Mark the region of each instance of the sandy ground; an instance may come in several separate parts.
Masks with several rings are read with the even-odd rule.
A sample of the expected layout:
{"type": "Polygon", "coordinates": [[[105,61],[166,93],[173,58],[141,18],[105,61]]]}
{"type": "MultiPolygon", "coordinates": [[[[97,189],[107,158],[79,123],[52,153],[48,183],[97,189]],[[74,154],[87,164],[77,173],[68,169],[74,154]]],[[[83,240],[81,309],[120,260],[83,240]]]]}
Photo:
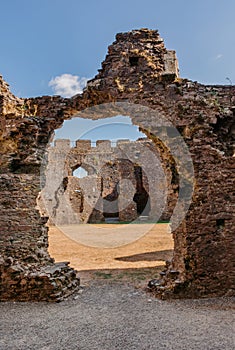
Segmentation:
{"type": "Polygon", "coordinates": [[[168,224],[159,224],[155,225],[151,224],[120,225],[116,224],[104,224],[100,225],[79,225],[79,227],[74,227],[71,234],[71,227],[63,227],[59,229],[55,227],[51,227],[49,231],[49,251],[51,255],[57,262],[62,261],[70,261],[70,265],[80,271],[81,281],[82,284],[94,279],[104,279],[134,282],[135,285],[147,283],[149,279],[154,278],[164,267],[165,261],[171,259],[173,250],[173,243],[172,236],[167,232],[168,224]],[[103,248],[114,244],[120,245],[114,248],[103,248]],[[97,247],[92,247],[84,244],[84,242],[93,245],[100,245],[97,247]],[[128,244],[129,239],[135,239],[134,242],[128,244]],[[80,234],[74,234],[76,228],[80,234]],[[114,240],[115,234],[119,239],[114,240]],[[99,236],[99,242],[95,237],[99,236]]]}

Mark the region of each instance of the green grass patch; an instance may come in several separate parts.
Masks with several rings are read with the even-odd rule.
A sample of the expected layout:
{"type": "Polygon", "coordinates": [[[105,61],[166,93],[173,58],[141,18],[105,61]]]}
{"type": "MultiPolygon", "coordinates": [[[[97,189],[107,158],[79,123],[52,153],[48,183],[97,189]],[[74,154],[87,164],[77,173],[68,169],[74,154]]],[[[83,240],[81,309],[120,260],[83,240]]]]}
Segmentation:
{"type": "Polygon", "coordinates": [[[98,271],[94,273],[97,277],[105,279],[109,279],[112,278],[112,274],[111,273],[107,273],[99,271],[98,271]]]}
{"type": "Polygon", "coordinates": [[[114,223],[116,225],[121,224],[119,225],[126,224],[167,224],[171,221],[141,221],[135,220],[137,221],[120,221],[112,223],[113,222],[101,222],[93,223],[94,225],[101,224],[113,225],[114,223]]]}

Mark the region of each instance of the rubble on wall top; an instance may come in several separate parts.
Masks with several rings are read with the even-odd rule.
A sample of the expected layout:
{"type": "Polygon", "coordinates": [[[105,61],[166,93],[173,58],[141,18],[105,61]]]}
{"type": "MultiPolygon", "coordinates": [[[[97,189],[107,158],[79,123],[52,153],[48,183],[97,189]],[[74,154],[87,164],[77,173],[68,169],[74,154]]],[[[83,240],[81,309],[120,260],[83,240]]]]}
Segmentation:
{"type": "Polygon", "coordinates": [[[117,33],[116,36],[116,40],[125,40],[132,37],[136,39],[147,39],[152,38],[150,39],[157,38],[162,41],[164,40],[161,38],[160,37],[158,30],[152,30],[145,28],[140,28],[142,29],[137,29],[127,32],[122,33],[117,33]]]}

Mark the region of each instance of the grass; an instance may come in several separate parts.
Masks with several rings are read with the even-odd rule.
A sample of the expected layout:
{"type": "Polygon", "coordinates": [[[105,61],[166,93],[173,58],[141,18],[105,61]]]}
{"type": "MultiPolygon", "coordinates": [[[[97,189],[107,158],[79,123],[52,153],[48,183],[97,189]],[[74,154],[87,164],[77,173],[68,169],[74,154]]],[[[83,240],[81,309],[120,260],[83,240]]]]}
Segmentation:
{"type": "MultiPolygon", "coordinates": [[[[112,224],[110,225],[116,224],[114,225],[123,224],[167,224],[171,221],[142,221],[135,220],[133,221],[125,221],[109,222],[100,222],[94,223],[94,225],[101,224],[108,224],[106,225],[112,224]]],[[[91,224],[93,224],[92,222],[91,224]]]]}
{"type": "Polygon", "coordinates": [[[109,279],[113,277],[111,273],[101,272],[102,271],[98,271],[94,272],[95,275],[100,278],[105,279],[109,279]]]}
{"type": "Polygon", "coordinates": [[[111,274],[110,270],[102,271],[93,271],[93,273],[94,277],[99,279],[102,280],[109,280],[112,282],[127,282],[132,283],[136,286],[144,285],[151,279],[159,275],[159,272],[163,270],[164,266],[159,266],[151,268],[129,269],[114,269],[111,274]]]}

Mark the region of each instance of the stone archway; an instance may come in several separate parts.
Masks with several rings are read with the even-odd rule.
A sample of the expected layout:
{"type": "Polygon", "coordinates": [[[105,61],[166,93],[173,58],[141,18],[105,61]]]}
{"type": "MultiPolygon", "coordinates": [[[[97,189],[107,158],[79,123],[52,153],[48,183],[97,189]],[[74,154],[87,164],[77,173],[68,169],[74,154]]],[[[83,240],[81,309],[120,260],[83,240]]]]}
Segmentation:
{"type": "MultiPolygon", "coordinates": [[[[74,270],[64,263],[55,264],[47,252],[48,241],[46,219],[41,217],[36,206],[36,201],[40,188],[40,183],[44,178],[40,169],[45,150],[54,130],[62,125],[63,121],[90,107],[94,108],[93,119],[99,118],[95,106],[111,102],[110,116],[120,110],[119,103],[126,102],[139,106],[151,108],[155,113],[149,113],[135,110],[131,115],[133,123],[143,129],[149,138],[156,143],[168,141],[167,147],[171,149],[171,141],[175,146],[173,153],[180,174],[183,166],[178,153],[176,127],[185,142],[190,152],[194,168],[194,191],[191,205],[183,221],[174,230],[174,255],[171,265],[167,267],[163,278],[152,284],[155,291],[165,297],[198,297],[208,295],[232,295],[234,291],[234,253],[233,248],[234,216],[234,178],[233,174],[234,164],[233,154],[235,103],[235,86],[206,86],[179,78],[177,62],[174,52],[165,50],[164,44],[157,31],[143,29],[125,33],[118,34],[97,76],[89,82],[84,94],[68,99],[57,97],[43,97],[27,99],[19,99],[11,94],[6,83],[0,78],[1,96],[0,102],[1,124],[1,174],[0,178],[1,206],[1,258],[0,262],[1,282],[1,300],[58,300],[72,293],[79,286],[79,280],[74,270]],[[159,116],[169,120],[169,124],[159,125],[159,116]]],[[[184,164],[184,180],[180,184],[180,193],[187,198],[192,179],[187,177],[187,168],[188,164],[184,164]]],[[[128,112],[124,110],[121,115],[130,115],[130,108],[128,112]]]]}

